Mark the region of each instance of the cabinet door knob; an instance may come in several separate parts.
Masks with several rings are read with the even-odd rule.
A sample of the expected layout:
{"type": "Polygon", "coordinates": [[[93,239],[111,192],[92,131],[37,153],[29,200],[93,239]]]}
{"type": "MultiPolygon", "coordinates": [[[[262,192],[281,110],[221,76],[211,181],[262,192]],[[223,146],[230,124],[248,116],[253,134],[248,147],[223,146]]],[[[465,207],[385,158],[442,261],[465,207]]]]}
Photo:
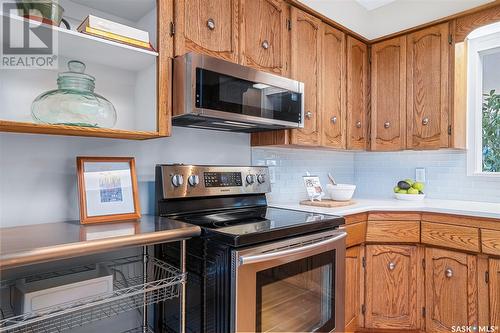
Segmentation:
{"type": "Polygon", "coordinates": [[[358,128],[361,128],[361,124],[362,126],[361,121],[357,121],[355,125],[357,129],[358,128]]]}
{"type": "Polygon", "coordinates": [[[336,124],[337,122],[337,117],[336,116],[332,116],[334,117],[330,117],[332,118],[330,119],[333,124],[336,124]]]}
{"type": "Polygon", "coordinates": [[[207,26],[209,29],[210,30],[214,30],[215,28],[215,21],[211,18],[210,17],[207,21],[207,26]]]}
{"type": "Polygon", "coordinates": [[[451,268],[447,268],[445,271],[445,275],[447,278],[451,278],[453,275],[453,270],[451,268]]]}
{"type": "Polygon", "coordinates": [[[312,116],[312,112],[311,111],[307,111],[305,115],[306,117],[306,118],[310,119],[312,116]]]}
{"type": "Polygon", "coordinates": [[[388,265],[388,269],[392,271],[393,270],[396,268],[396,264],[394,262],[390,262],[388,265]]]}
{"type": "Polygon", "coordinates": [[[422,119],[422,124],[425,125],[423,126],[428,125],[429,121],[429,119],[430,118],[426,117],[422,119]]]}
{"type": "Polygon", "coordinates": [[[267,49],[266,50],[268,49],[270,45],[268,41],[266,40],[264,40],[261,45],[263,49],[267,49]]]}
{"type": "Polygon", "coordinates": [[[386,121],[384,124],[384,128],[388,129],[390,126],[390,122],[386,121]]]}

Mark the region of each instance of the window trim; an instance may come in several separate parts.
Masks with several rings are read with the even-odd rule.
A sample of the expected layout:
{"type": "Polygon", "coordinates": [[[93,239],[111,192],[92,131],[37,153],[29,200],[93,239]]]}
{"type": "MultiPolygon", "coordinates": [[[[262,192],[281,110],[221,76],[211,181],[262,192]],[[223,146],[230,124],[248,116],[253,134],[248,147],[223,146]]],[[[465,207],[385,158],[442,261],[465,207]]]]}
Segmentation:
{"type": "Polygon", "coordinates": [[[475,36],[467,40],[467,103],[467,176],[491,178],[500,178],[500,172],[486,172],[482,171],[482,113],[483,93],[482,89],[483,77],[483,70],[482,57],[492,52],[500,50],[500,30],[496,30],[496,32],[483,34],[478,35],[473,32],[475,36]]]}

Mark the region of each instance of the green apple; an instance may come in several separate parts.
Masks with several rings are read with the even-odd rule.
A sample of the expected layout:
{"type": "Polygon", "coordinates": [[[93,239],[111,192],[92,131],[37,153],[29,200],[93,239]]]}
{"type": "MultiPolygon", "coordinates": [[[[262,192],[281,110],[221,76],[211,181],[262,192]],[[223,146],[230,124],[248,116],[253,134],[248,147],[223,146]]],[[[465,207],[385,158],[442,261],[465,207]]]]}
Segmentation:
{"type": "Polygon", "coordinates": [[[418,190],[419,191],[423,191],[424,187],[424,184],[420,182],[415,182],[412,186],[413,188],[418,190]]]}
{"type": "Polygon", "coordinates": [[[398,186],[395,186],[393,189],[394,193],[398,193],[400,189],[398,186]]]}
{"type": "Polygon", "coordinates": [[[419,190],[412,187],[413,188],[411,188],[407,190],[408,194],[419,194],[419,190]]]}
{"type": "Polygon", "coordinates": [[[411,187],[414,183],[414,181],[412,179],[406,179],[403,181],[407,182],[411,187]]]}
{"type": "Polygon", "coordinates": [[[397,192],[400,194],[408,194],[408,190],[401,189],[397,192]]]}

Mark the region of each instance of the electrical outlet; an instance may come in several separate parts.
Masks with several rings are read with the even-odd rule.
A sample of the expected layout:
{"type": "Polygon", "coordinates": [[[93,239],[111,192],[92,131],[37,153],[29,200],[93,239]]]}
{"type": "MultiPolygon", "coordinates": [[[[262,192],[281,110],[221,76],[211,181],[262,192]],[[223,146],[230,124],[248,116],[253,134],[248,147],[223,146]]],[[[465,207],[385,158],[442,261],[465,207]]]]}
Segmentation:
{"type": "Polygon", "coordinates": [[[415,171],[415,181],[425,183],[426,181],[426,169],[424,168],[416,168],[415,171]]]}

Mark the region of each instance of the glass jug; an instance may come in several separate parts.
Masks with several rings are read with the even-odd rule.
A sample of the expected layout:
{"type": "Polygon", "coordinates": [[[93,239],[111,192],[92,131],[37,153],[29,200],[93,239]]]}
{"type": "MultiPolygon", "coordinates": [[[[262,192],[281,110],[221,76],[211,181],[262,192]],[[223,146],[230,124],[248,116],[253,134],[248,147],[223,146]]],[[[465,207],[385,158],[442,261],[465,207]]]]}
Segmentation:
{"type": "Polygon", "coordinates": [[[95,83],[95,77],[84,73],[86,68],[85,64],[79,61],[73,60],[68,62],[69,72],[59,73],[57,81],[58,89],[46,92],[38,96],[32,103],[32,116],[35,121],[39,123],[65,125],[89,127],[94,127],[111,128],[115,125],[117,117],[113,104],[99,94],[94,93],[95,83]]]}

